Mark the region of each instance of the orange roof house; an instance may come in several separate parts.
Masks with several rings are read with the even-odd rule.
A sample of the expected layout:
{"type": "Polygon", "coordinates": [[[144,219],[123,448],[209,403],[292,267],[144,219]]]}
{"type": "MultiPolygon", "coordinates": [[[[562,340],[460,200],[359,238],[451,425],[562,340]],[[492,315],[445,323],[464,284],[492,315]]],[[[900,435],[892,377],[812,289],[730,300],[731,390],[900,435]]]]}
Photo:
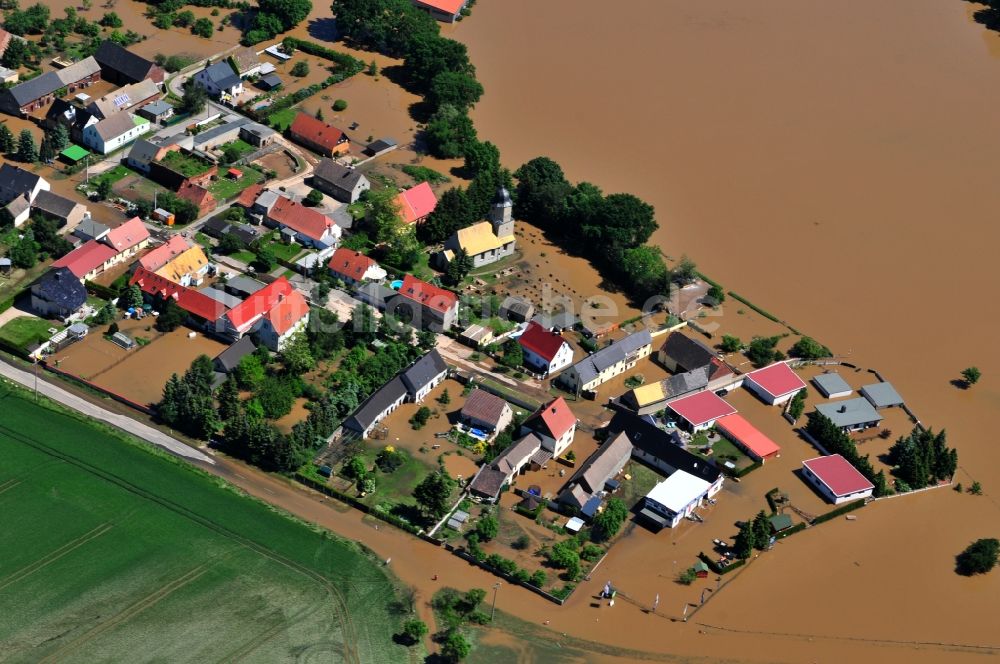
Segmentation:
{"type": "Polygon", "coordinates": [[[169,241],[151,250],[137,260],[139,266],[154,273],[161,268],[174,258],[186,251],[190,246],[186,239],[181,235],[177,234],[170,237],[169,241]]]}
{"type": "Polygon", "coordinates": [[[418,223],[424,220],[436,207],[438,201],[428,182],[423,182],[402,192],[396,197],[396,201],[400,208],[400,214],[403,221],[408,224],[418,223]]]}
{"type": "Polygon", "coordinates": [[[292,140],[317,153],[329,157],[345,153],[350,149],[349,140],[345,133],[339,129],[300,111],[289,128],[289,135],[292,140]]]}
{"type": "Polygon", "coordinates": [[[183,199],[193,203],[198,207],[199,213],[199,217],[203,217],[213,211],[217,206],[217,202],[213,195],[205,188],[199,185],[185,181],[177,191],[177,195],[183,199]]]}
{"type": "Polygon", "coordinates": [[[202,321],[207,324],[214,323],[227,311],[225,305],[210,297],[194,289],[182,285],[140,267],[136,271],[130,280],[130,285],[138,285],[141,291],[148,295],[157,297],[164,301],[170,299],[193,317],[202,321]]]}
{"type": "Polygon", "coordinates": [[[303,295],[295,289],[285,277],[280,278],[253,294],[231,310],[222,318],[219,330],[236,339],[254,331],[258,334],[262,343],[272,350],[279,351],[290,338],[308,323],[309,306],[303,295]]]}

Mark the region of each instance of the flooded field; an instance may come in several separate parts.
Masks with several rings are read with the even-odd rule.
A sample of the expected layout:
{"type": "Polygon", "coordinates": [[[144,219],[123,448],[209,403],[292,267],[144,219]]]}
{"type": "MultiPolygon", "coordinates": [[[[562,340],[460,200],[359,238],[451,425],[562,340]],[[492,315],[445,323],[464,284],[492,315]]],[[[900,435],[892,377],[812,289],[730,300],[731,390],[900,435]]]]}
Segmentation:
{"type": "MultiPolygon", "coordinates": [[[[474,114],[481,136],[498,144],[511,168],[541,153],[559,161],[571,179],[587,179],[610,191],[631,191],[655,204],[661,228],[655,238],[668,255],[689,254],[706,273],[862,365],[874,366],[889,377],[927,424],[946,429],[960,453],[959,481],[981,480],[988,494],[1000,487],[1000,458],[984,427],[1000,406],[1000,363],[987,348],[1000,313],[996,299],[981,302],[972,286],[993,283],[991,250],[999,237],[994,214],[1000,200],[991,180],[1000,160],[997,37],[972,21],[967,3],[900,0],[864,5],[810,2],[736,3],[642,2],[630,12],[609,12],[606,3],[509,1],[477,4],[473,17],[452,31],[468,45],[487,93],[474,114]],[[987,378],[969,391],[950,383],[969,364],[978,364],[987,378]],[[508,48],[511,33],[518,34],[519,49],[508,48]],[[596,127],[611,140],[594,141],[596,127]]],[[[702,654],[724,652],[724,642],[743,640],[751,650],[777,637],[766,632],[998,645],[989,626],[989,601],[1000,589],[1000,577],[966,580],[953,574],[953,556],[973,538],[997,535],[998,503],[945,490],[878,503],[852,523],[839,522],[795,537],[744,573],[699,619],[749,633],[700,635],[690,628],[682,640],[702,644],[702,654]],[[859,596],[874,598],[879,609],[856,611],[859,596]]],[[[782,641],[781,659],[795,661],[840,648],[872,648],[834,640],[806,649],[782,641]]],[[[728,300],[721,309],[723,330],[754,330],[749,309],[728,300]]],[[[671,646],[642,645],[679,652],[685,647],[672,639],[671,646]]],[[[772,651],[752,659],[780,658],[772,651]]]]}
{"type": "Polygon", "coordinates": [[[141,404],[152,404],[161,400],[163,387],[173,373],[181,374],[188,369],[195,358],[203,354],[214,357],[227,347],[223,344],[200,334],[190,339],[188,327],[181,327],[169,333],[161,334],[151,327],[153,318],[141,320],[123,320],[118,323],[121,332],[134,339],[142,338],[150,340],[147,345],[126,350],[103,338],[104,329],[96,328],[83,340],[59,352],[53,359],[58,367],[141,404]]]}

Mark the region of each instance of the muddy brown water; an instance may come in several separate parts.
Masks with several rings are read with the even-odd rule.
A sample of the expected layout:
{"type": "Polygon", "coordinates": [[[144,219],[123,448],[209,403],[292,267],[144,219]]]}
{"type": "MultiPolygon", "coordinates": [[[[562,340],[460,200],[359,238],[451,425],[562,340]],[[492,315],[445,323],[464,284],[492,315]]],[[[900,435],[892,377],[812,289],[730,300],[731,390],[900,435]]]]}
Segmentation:
{"type": "MultiPolygon", "coordinates": [[[[509,167],[542,153],[559,160],[572,180],[590,179],[608,191],[631,191],[655,204],[661,228],[653,238],[669,255],[690,254],[706,273],[858,362],[885,371],[926,424],[947,428],[962,457],[958,481],[981,480],[989,496],[977,498],[946,490],[879,503],[861,513],[857,522],[839,522],[797,537],[751,568],[698,618],[736,630],[1000,645],[991,626],[1000,576],[966,580],[953,574],[953,558],[971,539],[1000,533],[998,455],[987,425],[1000,406],[1000,363],[989,348],[1000,310],[992,295],[998,192],[990,183],[1000,160],[997,38],[972,21],[967,3],[897,0],[869,4],[778,1],[773,3],[644,1],[617,13],[596,0],[481,2],[452,35],[467,43],[487,94],[474,113],[481,137],[498,143],[509,167]],[[966,392],[950,384],[962,368],[976,363],[987,377],[966,392]]],[[[708,655],[726,639],[761,646],[778,637],[680,633],[670,624],[670,645],[638,630],[627,630],[645,649],[670,650],[689,640],[703,644],[708,655]]],[[[837,647],[866,653],[873,646],[821,640],[798,649],[782,639],[780,653],[770,649],[747,658],[790,660],[827,656],[837,647]]],[[[612,639],[604,614],[595,629],[612,639]]],[[[740,305],[727,303],[722,314],[731,318],[740,305]]],[[[640,581],[649,571],[638,568],[627,581],[640,581]]]]}

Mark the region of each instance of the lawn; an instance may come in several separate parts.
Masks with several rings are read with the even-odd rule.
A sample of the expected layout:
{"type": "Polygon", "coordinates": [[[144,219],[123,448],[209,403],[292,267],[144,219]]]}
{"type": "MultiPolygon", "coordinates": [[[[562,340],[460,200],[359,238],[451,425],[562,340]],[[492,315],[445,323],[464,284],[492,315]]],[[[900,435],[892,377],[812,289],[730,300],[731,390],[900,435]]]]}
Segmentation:
{"type": "Polygon", "coordinates": [[[263,173],[253,168],[244,166],[239,169],[243,173],[242,177],[236,179],[232,179],[223,174],[208,187],[213,196],[219,201],[229,200],[236,197],[245,189],[263,180],[263,173]]]}
{"type": "Polygon", "coordinates": [[[94,190],[102,181],[108,181],[113,184],[123,179],[132,173],[128,168],[122,165],[117,165],[112,168],[96,176],[90,178],[89,183],[81,186],[87,186],[94,190]]]}
{"type": "Polygon", "coordinates": [[[289,107],[270,114],[267,119],[267,123],[273,128],[280,132],[284,132],[291,124],[300,110],[293,107],[289,107]]]}
{"type": "Polygon", "coordinates": [[[236,140],[219,147],[219,152],[224,153],[226,149],[232,147],[238,150],[238,159],[257,150],[255,147],[240,139],[236,140]]]}
{"type": "Polygon", "coordinates": [[[211,164],[203,160],[192,155],[185,154],[179,151],[169,151],[159,162],[174,171],[186,177],[191,177],[199,175],[206,172],[211,168],[211,164]]]}
{"type": "Polygon", "coordinates": [[[235,260],[243,262],[248,264],[255,260],[256,256],[253,252],[246,250],[241,250],[227,255],[235,260]]]}
{"type": "Polygon", "coordinates": [[[320,533],[222,485],[219,480],[123,436],[33,401],[25,392],[4,387],[0,396],[0,409],[6,415],[0,426],[0,489],[3,493],[5,536],[0,542],[4,570],[0,590],[0,650],[9,661],[301,661],[309,653],[352,662],[409,662],[407,651],[391,641],[403,618],[389,609],[400,595],[383,567],[357,545],[320,533]]]}
{"type": "Polygon", "coordinates": [[[60,326],[47,320],[31,317],[18,317],[5,324],[0,330],[0,337],[18,347],[25,348],[33,343],[48,339],[52,335],[48,330],[54,327],[59,328],[60,326]]]}
{"type": "Polygon", "coordinates": [[[278,241],[273,240],[266,244],[273,250],[277,260],[290,261],[303,252],[304,247],[296,243],[288,244],[278,241]]]}

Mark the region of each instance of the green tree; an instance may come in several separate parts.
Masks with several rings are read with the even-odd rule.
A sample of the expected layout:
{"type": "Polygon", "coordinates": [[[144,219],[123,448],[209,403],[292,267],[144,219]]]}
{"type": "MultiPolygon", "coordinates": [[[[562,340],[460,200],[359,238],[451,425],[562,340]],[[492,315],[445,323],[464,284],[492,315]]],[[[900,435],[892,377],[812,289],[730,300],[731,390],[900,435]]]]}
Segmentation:
{"type": "Polygon", "coordinates": [[[214,26],[211,20],[207,18],[198,18],[191,27],[191,32],[196,36],[209,39],[214,35],[214,26]]]}
{"type": "Polygon", "coordinates": [[[742,342],[739,337],[727,335],[723,335],[720,347],[724,352],[730,353],[739,351],[742,347],[742,342]]]}
{"type": "Polygon", "coordinates": [[[24,41],[12,39],[4,51],[0,62],[3,66],[16,70],[26,63],[28,56],[28,48],[24,41]]]}
{"type": "Polygon", "coordinates": [[[456,630],[451,630],[445,637],[441,647],[441,655],[446,661],[456,663],[465,659],[471,653],[471,645],[467,639],[456,630]]]}
{"type": "Polygon", "coordinates": [[[33,216],[31,229],[41,252],[53,258],[60,258],[73,250],[72,244],[61,234],[58,222],[49,216],[44,215],[40,216],[33,216]]]}
{"type": "Polygon", "coordinates": [[[172,24],[177,27],[188,27],[192,25],[196,19],[194,12],[190,10],[185,10],[176,14],[172,24]]]}
{"type": "Polygon", "coordinates": [[[754,546],[759,550],[764,550],[768,545],[771,535],[771,529],[770,522],[765,512],[762,509],[754,518],[752,522],[752,526],[754,542],[754,546]]]}
{"type": "Polygon", "coordinates": [[[980,539],[972,543],[961,553],[956,557],[956,571],[962,575],[969,576],[988,573],[996,565],[1000,551],[1000,540],[993,538],[980,539]]]}
{"type": "Polygon", "coordinates": [[[111,194],[113,185],[109,178],[101,178],[97,184],[96,191],[99,200],[106,200],[111,194]]]}
{"type": "Polygon", "coordinates": [[[276,420],[290,413],[295,401],[297,394],[292,380],[285,376],[277,376],[267,375],[255,391],[255,398],[260,404],[266,419],[276,420]]]}
{"type": "Polygon", "coordinates": [[[633,284],[633,291],[644,297],[650,297],[656,295],[665,295],[669,292],[670,274],[658,248],[647,245],[637,247],[625,250],[619,268],[626,283],[633,284]]]}
{"type": "Polygon", "coordinates": [[[367,68],[366,73],[370,76],[377,76],[379,72],[378,66],[375,60],[371,60],[367,68]]]}
{"type": "Polygon", "coordinates": [[[132,284],[126,291],[123,298],[123,303],[126,308],[141,308],[143,305],[143,293],[137,284],[132,284]]]}
{"type": "Polygon", "coordinates": [[[683,285],[693,282],[697,277],[696,264],[685,253],[681,258],[673,273],[674,280],[678,283],[683,285]]]}
{"type": "Polygon", "coordinates": [[[316,189],[310,189],[310,190],[305,200],[309,205],[313,206],[317,206],[323,204],[324,197],[322,192],[316,189]]]}
{"type": "Polygon", "coordinates": [[[754,336],[747,348],[746,353],[747,358],[757,367],[762,367],[780,359],[780,354],[776,348],[777,344],[780,340],[779,336],[767,337],[754,336]]]}
{"type": "Polygon", "coordinates": [[[439,107],[427,122],[424,131],[424,138],[431,154],[436,157],[445,159],[463,157],[467,147],[477,140],[477,134],[471,119],[460,109],[448,104],[439,107]]]}
{"type": "Polygon", "coordinates": [[[962,378],[967,385],[974,385],[981,379],[981,372],[977,367],[973,366],[965,369],[961,372],[962,378]]]}
{"type": "Polygon", "coordinates": [[[803,335],[789,350],[789,356],[807,359],[816,359],[824,357],[830,357],[832,354],[829,348],[820,344],[810,337],[803,335]]]}
{"type": "Polygon", "coordinates": [[[413,430],[419,430],[424,426],[431,416],[431,410],[425,406],[421,406],[414,414],[409,421],[413,430]]]}
{"type": "Polygon", "coordinates": [[[154,325],[157,330],[163,332],[169,332],[181,326],[187,319],[187,312],[182,309],[173,299],[167,299],[164,303],[161,309],[154,325]]]}
{"type": "Polygon", "coordinates": [[[745,522],[740,528],[734,542],[734,547],[737,557],[744,560],[749,559],[756,544],[756,541],[752,522],[745,522]]]}
{"type": "Polygon", "coordinates": [[[179,110],[183,113],[187,113],[191,115],[197,114],[204,110],[208,99],[208,94],[204,87],[194,81],[193,77],[185,82],[183,86],[183,93],[179,110]]]}
{"type": "Polygon", "coordinates": [[[283,27],[279,32],[289,30],[305,20],[312,10],[312,2],[308,0],[258,0],[258,7],[260,12],[272,15],[280,19],[283,27]]]}
{"type": "Polygon", "coordinates": [[[725,298],[725,292],[720,286],[712,285],[707,292],[707,297],[714,305],[718,305],[724,302],[725,298]]]}
{"type": "Polygon", "coordinates": [[[94,323],[97,325],[105,325],[114,321],[116,316],[116,311],[111,302],[107,302],[97,313],[94,318],[94,323]]]}
{"type": "Polygon", "coordinates": [[[286,344],[279,354],[279,358],[291,375],[301,375],[315,368],[316,362],[312,354],[307,335],[301,332],[294,335],[286,344]]]}
{"type": "Polygon", "coordinates": [[[807,390],[804,388],[795,394],[791,401],[788,409],[788,413],[793,422],[798,420],[802,415],[804,411],[806,398],[807,394],[807,390]]]}
{"type": "Polygon", "coordinates": [[[245,245],[239,237],[232,233],[224,233],[220,239],[215,249],[215,253],[226,255],[241,251],[245,249],[245,245]]]}
{"type": "Polygon", "coordinates": [[[444,105],[450,105],[459,110],[466,111],[478,101],[484,93],[483,87],[474,76],[466,73],[445,71],[438,74],[433,78],[428,91],[427,99],[436,109],[444,105]]]}
{"type": "Polygon", "coordinates": [[[418,228],[417,232],[420,239],[429,244],[439,243],[445,240],[458,230],[475,222],[480,216],[465,189],[455,187],[444,191],[434,210],[418,228]]]}
{"type": "Polygon", "coordinates": [[[33,232],[29,229],[23,235],[19,241],[10,248],[8,256],[15,267],[26,269],[33,267],[37,263],[39,247],[38,243],[34,239],[33,232]]]}
{"type": "Polygon", "coordinates": [[[341,112],[347,109],[348,105],[347,101],[343,99],[336,99],[332,105],[333,110],[337,112],[341,112]]]}
{"type": "Polygon", "coordinates": [[[58,153],[65,149],[70,143],[68,130],[67,130],[66,126],[60,123],[56,123],[54,127],[47,133],[47,137],[50,139],[53,149],[58,153]]]}
{"type": "Polygon", "coordinates": [[[437,401],[442,405],[446,405],[450,404],[451,400],[449,392],[447,387],[438,398],[437,401]]]}
{"type": "Polygon", "coordinates": [[[557,226],[562,218],[562,209],[573,188],[567,180],[559,164],[546,157],[536,157],[523,165],[514,172],[517,183],[514,214],[516,218],[522,219],[542,228],[552,228],[557,226]]]}
{"type": "Polygon", "coordinates": [[[286,55],[290,55],[294,54],[298,45],[298,41],[296,38],[288,36],[290,37],[286,37],[282,40],[281,47],[282,52],[286,55]]]}
{"type": "Polygon", "coordinates": [[[114,12],[108,12],[103,15],[99,22],[103,27],[119,28],[123,26],[123,20],[114,12]]]}
{"type": "Polygon", "coordinates": [[[310,70],[308,62],[304,61],[299,61],[294,64],[290,71],[290,74],[295,77],[304,77],[308,75],[310,70]]]}
{"type": "Polygon", "coordinates": [[[268,272],[275,266],[277,258],[274,250],[270,244],[259,244],[254,250],[255,259],[252,261],[252,265],[258,272],[268,272]]]}
{"type": "Polygon", "coordinates": [[[497,519],[491,515],[487,515],[480,518],[476,525],[476,532],[482,542],[487,542],[493,539],[497,536],[499,525],[497,519]]]}
{"type": "Polygon", "coordinates": [[[433,519],[439,518],[445,514],[450,506],[449,501],[455,486],[454,480],[448,475],[440,470],[429,474],[414,490],[413,496],[427,515],[433,519]]]}
{"type": "Polygon", "coordinates": [[[427,625],[422,621],[418,619],[412,619],[405,622],[402,629],[402,634],[407,643],[412,646],[420,642],[429,631],[427,625]]]}
{"type": "Polygon", "coordinates": [[[49,163],[54,159],[56,154],[51,142],[47,135],[42,138],[39,150],[39,159],[44,163],[49,163]]]}
{"type": "Polygon", "coordinates": [[[628,515],[628,508],[622,500],[617,498],[611,498],[607,503],[603,511],[594,518],[591,535],[593,540],[597,542],[602,542],[611,539],[620,529],[628,515]]]}
{"type": "Polygon", "coordinates": [[[32,132],[28,129],[24,129],[20,132],[18,144],[16,159],[24,163],[33,163],[38,161],[38,150],[32,132]]]}
{"type": "Polygon", "coordinates": [[[332,12],[337,18],[338,28],[347,40],[357,45],[395,57],[413,54],[423,43],[432,44],[438,39],[439,26],[430,15],[415,8],[409,0],[333,0],[332,12]]]}
{"type": "Polygon", "coordinates": [[[375,191],[369,191],[365,203],[365,222],[372,231],[372,237],[376,243],[383,244],[391,242],[402,232],[404,225],[401,217],[399,205],[397,201],[397,192],[390,188],[386,188],[375,191]]]}
{"type": "Polygon", "coordinates": [[[163,397],[157,409],[161,419],[168,424],[195,438],[206,439],[214,433],[218,426],[218,422],[213,400],[212,387],[214,376],[212,360],[204,354],[195,359],[183,377],[173,375],[164,388],[163,397]]]}
{"type": "Polygon", "coordinates": [[[503,346],[503,354],[500,360],[501,364],[512,369],[520,367],[524,362],[523,349],[518,341],[514,339],[508,339],[503,346]]]}
{"type": "MultiPolygon", "coordinates": [[[[0,124],[0,151],[4,154],[9,154],[14,151],[16,144],[13,134],[7,124],[5,123],[0,124]]],[[[18,40],[11,40],[12,43],[18,40]]]]}
{"type": "Polygon", "coordinates": [[[473,260],[464,249],[459,249],[447,267],[444,281],[450,286],[459,286],[471,270],[473,265],[473,260]]]}
{"type": "Polygon", "coordinates": [[[537,570],[531,575],[530,582],[531,584],[538,588],[542,588],[545,584],[547,580],[547,575],[544,570],[537,570]]]}
{"type": "Polygon", "coordinates": [[[236,416],[240,413],[240,407],[241,403],[239,389],[235,379],[231,376],[223,382],[216,394],[216,398],[218,402],[218,416],[220,420],[224,422],[229,420],[236,416]]]}
{"type": "Polygon", "coordinates": [[[982,495],[983,491],[980,482],[974,481],[970,487],[969,492],[974,495],[982,495]]]}

